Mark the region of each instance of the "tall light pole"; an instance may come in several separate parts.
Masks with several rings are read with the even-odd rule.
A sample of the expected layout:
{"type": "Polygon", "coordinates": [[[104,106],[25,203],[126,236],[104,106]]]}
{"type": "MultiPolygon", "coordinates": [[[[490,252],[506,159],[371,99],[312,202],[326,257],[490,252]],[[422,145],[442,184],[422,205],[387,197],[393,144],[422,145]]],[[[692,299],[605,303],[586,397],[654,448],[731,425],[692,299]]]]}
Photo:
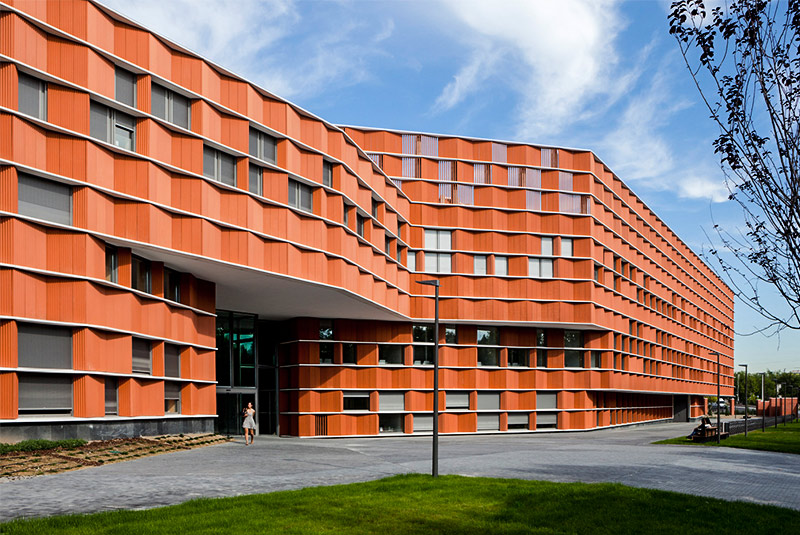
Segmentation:
{"type": "Polygon", "coordinates": [[[779,401],[780,398],[778,397],[779,389],[780,384],[776,382],[775,388],[776,392],[775,416],[775,418],[774,427],[777,428],[778,424],[778,408],[780,404],[779,401]]]}
{"type": "Polygon", "coordinates": [[[433,434],[432,457],[432,477],[438,477],[438,437],[439,431],[438,427],[439,413],[439,294],[440,280],[426,280],[424,281],[417,281],[419,284],[433,286],[435,290],[435,314],[434,337],[435,342],[434,361],[434,387],[433,410],[433,434]]]}
{"type": "Polygon", "coordinates": [[[720,418],[720,379],[720,352],[710,352],[711,355],[716,355],[717,359],[717,443],[720,444],[721,435],[720,418]]]}
{"type": "Polygon", "coordinates": [[[762,432],[765,432],[766,412],[766,404],[764,383],[765,379],[765,372],[760,372],[761,378],[761,390],[762,412],[762,432]]]}
{"type": "MultiPolygon", "coordinates": [[[[745,425],[745,437],[748,433],[748,413],[747,415],[748,409],[748,364],[740,364],[740,366],[745,368],[745,413],[744,417],[745,425]]],[[[734,415],[735,413],[735,399],[734,401],[734,415]]]]}

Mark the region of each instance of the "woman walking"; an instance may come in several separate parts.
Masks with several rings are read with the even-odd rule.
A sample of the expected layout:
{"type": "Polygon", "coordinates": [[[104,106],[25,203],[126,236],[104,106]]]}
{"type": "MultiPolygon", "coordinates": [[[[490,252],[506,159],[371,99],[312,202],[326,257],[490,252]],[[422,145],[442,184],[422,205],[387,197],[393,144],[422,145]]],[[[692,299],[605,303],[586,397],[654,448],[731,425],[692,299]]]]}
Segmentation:
{"type": "Polygon", "coordinates": [[[255,411],[252,402],[248,402],[247,407],[243,410],[244,420],[242,426],[244,430],[246,442],[246,445],[252,444],[254,440],[255,430],[255,423],[254,419],[255,411]]]}

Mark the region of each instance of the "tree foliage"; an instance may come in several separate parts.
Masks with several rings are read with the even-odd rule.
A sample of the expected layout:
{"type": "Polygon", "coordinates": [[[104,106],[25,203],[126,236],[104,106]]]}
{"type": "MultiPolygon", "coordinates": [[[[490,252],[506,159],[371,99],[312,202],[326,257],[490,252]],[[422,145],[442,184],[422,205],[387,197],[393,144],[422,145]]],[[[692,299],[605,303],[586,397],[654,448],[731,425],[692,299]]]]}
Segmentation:
{"type": "MultiPolygon", "coordinates": [[[[764,374],[764,394],[767,399],[780,395],[785,396],[791,395],[794,397],[800,395],[800,374],[786,371],[775,371],[767,370],[764,374]],[[779,384],[784,385],[779,393],[777,386],[779,384]]],[[[762,378],[760,373],[749,373],[747,376],[747,388],[749,403],[753,404],[755,399],[761,399],[761,392],[762,378]]],[[[745,371],[738,371],[735,373],[736,395],[737,403],[743,404],[745,400],[745,371]]]]}
{"type": "Polygon", "coordinates": [[[688,69],[720,133],[713,145],[720,159],[731,199],[740,205],[744,218],[744,228],[726,229],[715,225],[722,246],[709,251],[737,296],[768,320],[767,330],[800,329],[800,0],[735,0],[709,11],[701,0],[682,0],[673,3],[669,17],[670,33],[676,38],[688,69]],[[773,289],[785,301],[775,306],[768,296],[773,289]]]}

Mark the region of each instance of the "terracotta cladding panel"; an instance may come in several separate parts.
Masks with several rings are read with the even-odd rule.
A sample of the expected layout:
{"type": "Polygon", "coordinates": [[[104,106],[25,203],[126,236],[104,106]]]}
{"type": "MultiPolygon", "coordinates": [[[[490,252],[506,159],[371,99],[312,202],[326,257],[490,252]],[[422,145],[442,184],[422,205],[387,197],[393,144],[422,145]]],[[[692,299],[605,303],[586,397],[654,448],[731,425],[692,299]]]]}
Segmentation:
{"type": "Polygon", "coordinates": [[[35,68],[46,71],[48,54],[47,37],[45,33],[15,14],[3,13],[0,16],[0,45],[3,53],[35,68]]]}
{"type": "Polygon", "coordinates": [[[149,64],[149,36],[148,32],[133,27],[118,21],[114,21],[114,52],[116,55],[142,67],[147,68],[149,64]]]}
{"type": "MultiPolygon", "coordinates": [[[[9,158],[22,164],[28,166],[42,169],[46,168],[47,155],[46,144],[46,135],[45,131],[31,124],[24,120],[6,115],[11,121],[11,126],[10,130],[12,134],[10,140],[11,150],[8,154],[9,158]]],[[[0,124],[0,130],[7,131],[5,125],[0,124]]]]}
{"type": "Polygon", "coordinates": [[[16,373],[4,372],[0,372],[0,419],[15,419],[18,415],[18,381],[16,373]]]}

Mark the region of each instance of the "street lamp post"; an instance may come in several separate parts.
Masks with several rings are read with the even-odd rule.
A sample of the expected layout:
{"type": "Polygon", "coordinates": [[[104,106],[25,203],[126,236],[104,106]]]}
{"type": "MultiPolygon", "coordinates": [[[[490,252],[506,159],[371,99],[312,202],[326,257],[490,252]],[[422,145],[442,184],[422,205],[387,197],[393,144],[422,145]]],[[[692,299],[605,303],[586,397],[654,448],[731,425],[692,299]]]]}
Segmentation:
{"type": "Polygon", "coordinates": [[[433,410],[433,433],[432,456],[432,477],[438,477],[438,466],[439,402],[439,290],[440,284],[439,280],[427,280],[423,281],[417,281],[419,284],[433,286],[435,290],[435,313],[434,336],[435,343],[434,360],[434,387],[433,410]]]}
{"type": "Polygon", "coordinates": [[[765,372],[760,372],[761,378],[761,389],[762,411],[762,432],[765,432],[766,412],[766,404],[764,383],[765,379],[765,372]]]}
{"type": "MultiPolygon", "coordinates": [[[[740,364],[740,366],[745,368],[745,413],[744,417],[745,425],[745,437],[748,433],[748,374],[748,364],[740,364]]],[[[734,402],[734,415],[735,413],[735,400],[734,402]]]]}
{"type": "Polygon", "coordinates": [[[778,424],[778,410],[779,404],[780,406],[778,395],[780,383],[776,383],[775,388],[776,392],[776,396],[775,413],[774,427],[777,428],[778,424]]]}
{"type": "Polygon", "coordinates": [[[720,426],[720,387],[720,352],[710,352],[711,355],[716,355],[717,359],[717,443],[720,444],[721,427],[720,426]]]}

